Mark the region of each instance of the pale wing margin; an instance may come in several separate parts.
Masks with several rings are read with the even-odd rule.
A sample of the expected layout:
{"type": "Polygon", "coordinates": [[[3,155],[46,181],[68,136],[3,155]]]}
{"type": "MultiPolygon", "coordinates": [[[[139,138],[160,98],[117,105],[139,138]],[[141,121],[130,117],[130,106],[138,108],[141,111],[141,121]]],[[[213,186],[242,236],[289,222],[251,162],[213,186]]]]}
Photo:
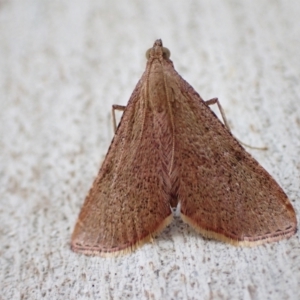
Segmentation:
{"type": "Polygon", "coordinates": [[[181,206],[181,215],[184,221],[190,224],[201,233],[208,237],[217,239],[237,245],[249,246],[277,240],[293,235],[296,231],[297,222],[295,212],[285,193],[264,168],[249,154],[242,147],[203,101],[190,85],[177,74],[178,84],[172,86],[174,94],[178,95],[173,104],[173,110],[176,127],[175,164],[179,171],[180,177],[178,195],[181,206]]]}
{"type": "Polygon", "coordinates": [[[172,215],[169,203],[169,184],[165,173],[166,169],[161,158],[163,150],[159,143],[161,131],[153,130],[155,118],[147,108],[145,113],[145,103],[141,101],[143,89],[142,82],[143,76],[133,93],[123,115],[121,121],[103,164],[95,181],[85,201],[78,219],[72,238],[72,250],[83,253],[105,256],[111,256],[130,251],[152,239],[152,236],[168,225],[172,219],[172,215]]]}

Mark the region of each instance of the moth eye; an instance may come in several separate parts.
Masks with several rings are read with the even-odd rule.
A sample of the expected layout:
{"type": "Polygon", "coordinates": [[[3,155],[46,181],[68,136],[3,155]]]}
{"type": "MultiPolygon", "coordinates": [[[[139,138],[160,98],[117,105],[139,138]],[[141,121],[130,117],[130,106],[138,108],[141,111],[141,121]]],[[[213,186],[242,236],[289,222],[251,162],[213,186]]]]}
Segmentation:
{"type": "Polygon", "coordinates": [[[145,54],[147,61],[150,57],[150,54],[151,48],[147,50],[145,54]]]}
{"type": "MultiPolygon", "coordinates": [[[[164,47],[162,48],[163,52],[163,57],[167,59],[171,58],[170,57],[170,50],[167,48],[164,47]]],[[[153,48],[151,48],[147,50],[145,54],[147,61],[150,57],[150,53],[152,49],[153,48]]]]}
{"type": "Polygon", "coordinates": [[[170,58],[170,54],[171,54],[169,49],[164,47],[163,48],[163,57],[169,59],[170,58]]]}

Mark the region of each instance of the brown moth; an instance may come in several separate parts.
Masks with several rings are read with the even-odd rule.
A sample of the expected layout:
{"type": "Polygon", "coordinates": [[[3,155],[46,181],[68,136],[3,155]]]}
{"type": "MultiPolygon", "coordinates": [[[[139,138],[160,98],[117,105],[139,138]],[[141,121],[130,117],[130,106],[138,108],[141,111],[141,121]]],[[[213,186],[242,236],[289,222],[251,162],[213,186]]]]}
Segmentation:
{"type": "Polygon", "coordinates": [[[145,72],[134,90],[126,107],[100,171],[86,198],[73,233],[71,246],[73,251],[92,255],[111,256],[132,251],[146,242],[168,225],[172,219],[171,207],[176,207],[180,201],[182,219],[206,237],[212,238],[240,246],[249,246],[275,241],[292,236],[296,231],[297,222],[295,212],[285,193],[270,175],[238,142],[210,109],[207,105],[218,102],[216,98],[205,102],[198,94],[174,69],[169,50],[163,47],[161,40],[156,40],[153,47],[146,52],[148,60],[145,72]]]}

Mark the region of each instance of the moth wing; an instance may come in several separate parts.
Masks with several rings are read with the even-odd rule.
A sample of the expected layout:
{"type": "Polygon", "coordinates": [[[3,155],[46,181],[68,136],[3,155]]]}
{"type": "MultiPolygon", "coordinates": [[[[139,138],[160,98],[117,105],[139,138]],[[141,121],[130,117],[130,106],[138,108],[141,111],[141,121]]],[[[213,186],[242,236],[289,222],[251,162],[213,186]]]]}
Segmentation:
{"type": "Polygon", "coordinates": [[[71,246],[74,251],[89,254],[104,256],[112,256],[119,253],[131,251],[151,239],[153,235],[169,224],[172,218],[172,213],[170,207],[168,190],[170,189],[165,166],[162,158],[164,154],[158,144],[162,134],[168,135],[168,132],[162,133],[159,127],[156,131],[157,121],[151,111],[145,108],[145,101],[141,101],[143,91],[142,78],[133,93],[124,112],[118,128],[99,173],[85,201],[80,213],[73,233],[71,246]]]}
{"type": "Polygon", "coordinates": [[[176,126],[175,131],[176,142],[175,155],[175,165],[180,176],[179,180],[178,197],[181,204],[181,218],[205,236],[238,245],[244,245],[261,244],[265,242],[274,241],[293,235],[296,231],[297,220],[294,210],[285,193],[267,171],[249,154],[243,148],[219,120],[190,85],[177,74],[177,84],[172,86],[174,98],[173,111],[176,126]]]}

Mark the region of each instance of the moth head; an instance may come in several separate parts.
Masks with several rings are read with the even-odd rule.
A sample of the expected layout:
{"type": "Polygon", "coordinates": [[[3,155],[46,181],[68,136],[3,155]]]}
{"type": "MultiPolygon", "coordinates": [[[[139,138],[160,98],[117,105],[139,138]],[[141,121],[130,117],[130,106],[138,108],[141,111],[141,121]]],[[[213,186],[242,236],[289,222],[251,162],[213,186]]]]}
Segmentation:
{"type": "Polygon", "coordinates": [[[152,57],[156,57],[158,58],[162,56],[163,58],[168,59],[170,58],[170,51],[169,49],[162,46],[162,42],[159,38],[159,40],[156,40],[152,48],[148,49],[146,52],[146,56],[147,60],[152,57]]]}

